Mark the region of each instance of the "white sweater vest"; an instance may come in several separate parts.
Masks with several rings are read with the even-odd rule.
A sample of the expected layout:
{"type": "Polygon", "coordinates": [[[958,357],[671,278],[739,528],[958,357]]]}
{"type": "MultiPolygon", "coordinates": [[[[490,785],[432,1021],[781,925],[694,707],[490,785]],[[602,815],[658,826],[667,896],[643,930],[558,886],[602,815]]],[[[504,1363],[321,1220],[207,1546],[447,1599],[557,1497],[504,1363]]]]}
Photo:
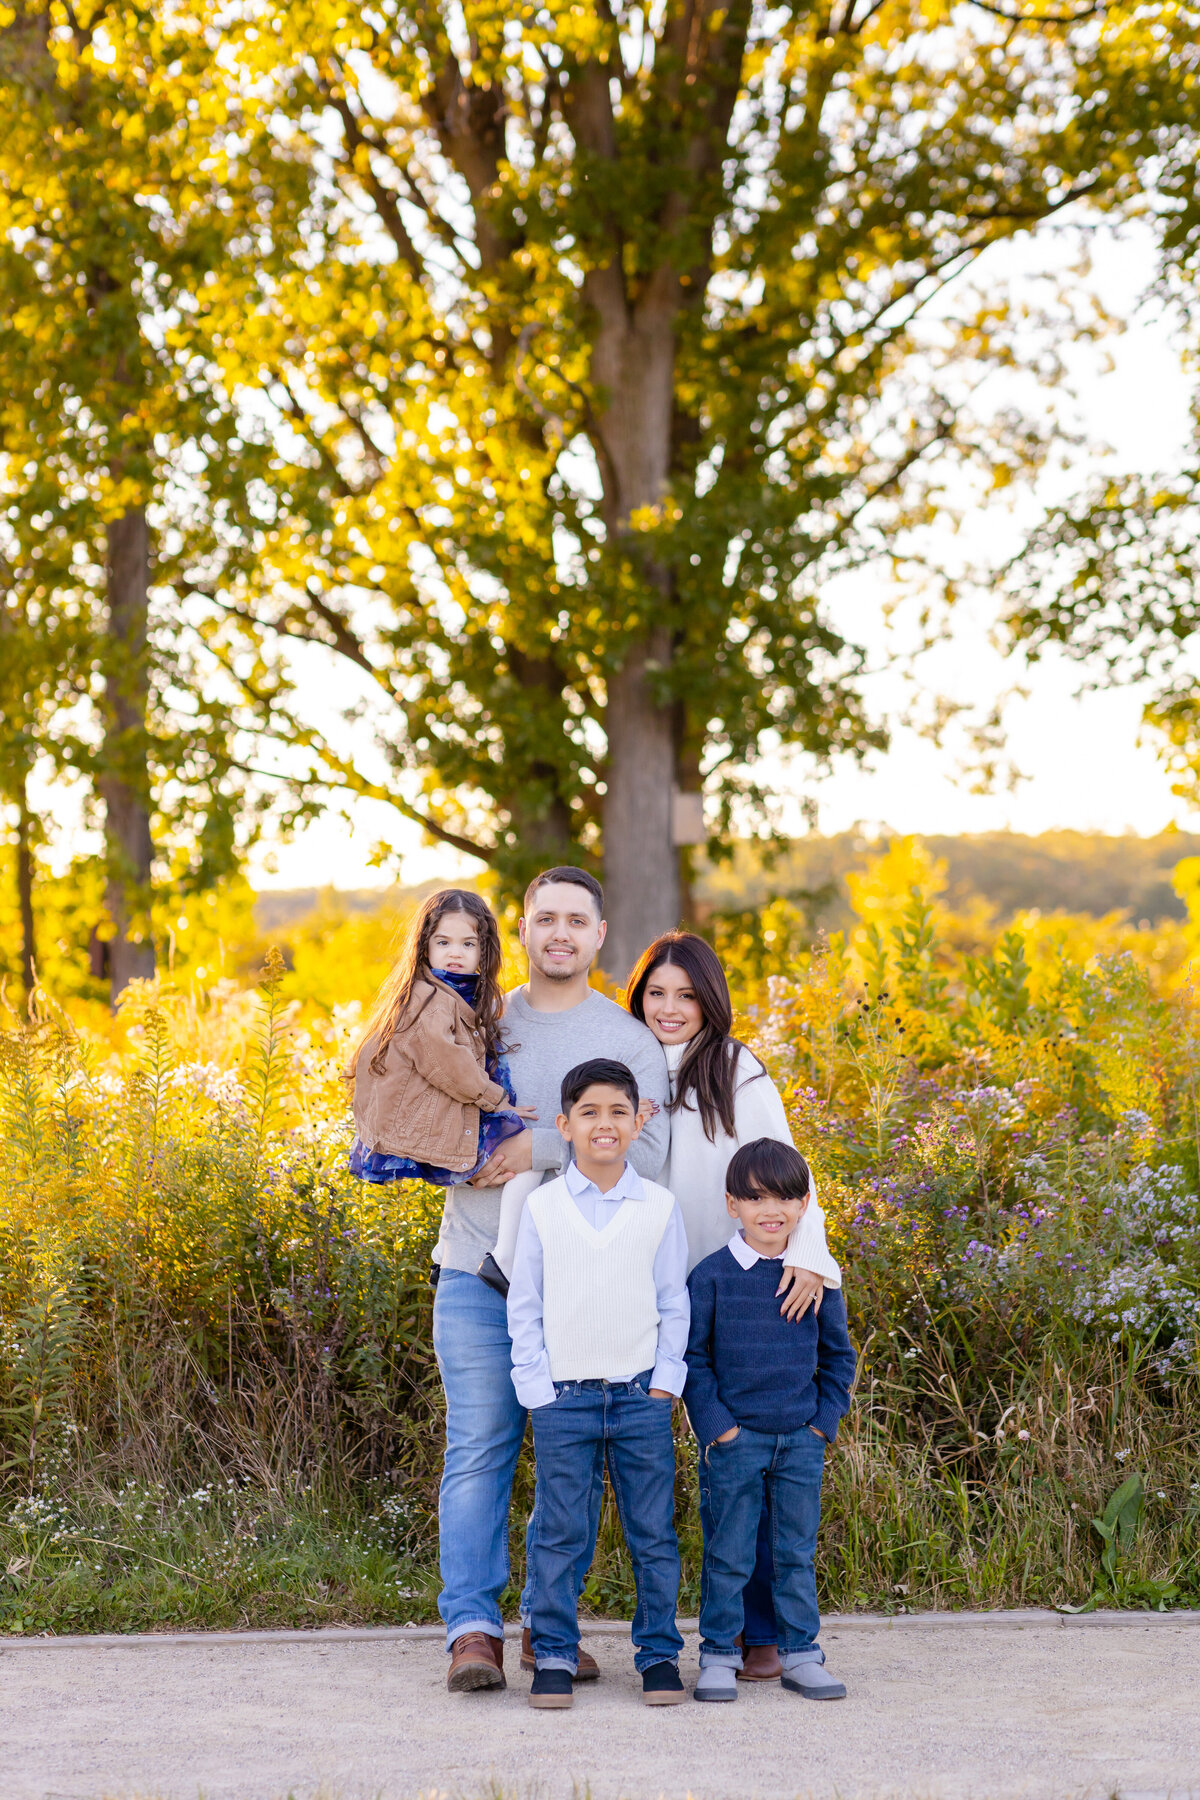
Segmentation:
{"type": "Polygon", "coordinates": [[[527,1203],[541,1241],[543,1257],[543,1330],[551,1377],[555,1381],[602,1379],[625,1381],[655,1365],[659,1318],[653,1262],[675,1203],[671,1191],[643,1179],[644,1199],[625,1201],[605,1229],[598,1231],[585,1221],[562,1176],[539,1187],[527,1203]]]}

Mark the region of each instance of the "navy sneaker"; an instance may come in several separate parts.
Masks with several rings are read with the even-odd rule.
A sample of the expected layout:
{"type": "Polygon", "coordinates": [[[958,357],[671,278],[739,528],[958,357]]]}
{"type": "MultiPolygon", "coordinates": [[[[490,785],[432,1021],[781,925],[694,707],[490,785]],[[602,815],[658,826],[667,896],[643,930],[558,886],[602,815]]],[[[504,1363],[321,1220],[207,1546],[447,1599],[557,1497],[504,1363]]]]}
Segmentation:
{"type": "Polygon", "coordinates": [[[651,1665],[642,1674],[643,1702],[649,1705],[672,1705],[684,1702],[687,1696],[675,1662],[664,1661],[651,1665]]]}
{"type": "Polygon", "coordinates": [[[572,1676],[568,1670],[555,1668],[535,1671],[529,1697],[530,1706],[543,1709],[560,1709],[572,1707],[574,1698],[572,1676]]]}

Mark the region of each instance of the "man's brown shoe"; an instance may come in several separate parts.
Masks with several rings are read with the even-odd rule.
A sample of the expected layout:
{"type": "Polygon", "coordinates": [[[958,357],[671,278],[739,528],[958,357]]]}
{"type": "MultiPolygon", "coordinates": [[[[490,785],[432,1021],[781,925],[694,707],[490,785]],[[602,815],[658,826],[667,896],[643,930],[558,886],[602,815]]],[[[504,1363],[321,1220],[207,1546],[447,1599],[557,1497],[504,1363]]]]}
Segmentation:
{"type": "Polygon", "coordinates": [[[505,1688],[506,1684],[503,1668],[503,1639],[481,1632],[470,1632],[454,1640],[451,1650],[451,1662],[447,1680],[448,1691],[455,1693],[494,1688],[505,1688]]]}
{"type": "MultiPolygon", "coordinates": [[[[593,1657],[582,1649],[581,1645],[577,1646],[578,1666],[575,1681],[585,1681],[597,1679],[599,1674],[598,1665],[593,1657]]],[[[531,1631],[527,1626],[522,1632],[520,1666],[522,1670],[530,1672],[535,1671],[535,1660],[532,1648],[531,1631]]]]}
{"type": "Polygon", "coordinates": [[[756,1645],[743,1648],[743,1666],[737,1673],[738,1679],[745,1681],[766,1681],[779,1679],[783,1673],[777,1645],[756,1645]]]}

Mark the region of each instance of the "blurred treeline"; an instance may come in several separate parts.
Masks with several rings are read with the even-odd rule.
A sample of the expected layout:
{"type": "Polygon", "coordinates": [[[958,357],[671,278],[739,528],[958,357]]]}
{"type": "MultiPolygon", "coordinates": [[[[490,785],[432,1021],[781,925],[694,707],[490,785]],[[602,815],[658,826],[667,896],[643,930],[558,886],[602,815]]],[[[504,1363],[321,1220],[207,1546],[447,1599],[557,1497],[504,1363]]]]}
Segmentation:
{"type": "MultiPolygon", "coordinates": [[[[1131,947],[1152,963],[1176,966],[1185,952],[1192,859],[1200,854],[1200,837],[1174,831],[1147,838],[1060,831],[1033,837],[1003,832],[957,837],[900,838],[851,832],[793,840],[778,850],[743,839],[726,862],[701,864],[696,881],[696,922],[732,964],[754,979],[787,971],[823,934],[854,929],[860,881],[892,842],[901,858],[914,857],[913,878],[930,884],[961,948],[979,951],[1014,920],[1040,932],[1072,932],[1076,945],[1131,947]]],[[[388,968],[398,928],[410,907],[439,882],[342,892],[332,887],[254,891],[241,876],[183,898],[161,899],[154,908],[155,933],[167,977],[251,984],[270,944],[280,946],[293,992],[325,1009],[367,998],[388,968]]],[[[59,877],[42,874],[33,893],[41,982],[57,998],[103,1006],[110,990],[95,959],[95,932],[103,917],[103,873],[100,863],[84,860],[59,877]]],[[[11,848],[0,848],[0,978],[21,992],[21,928],[11,848]]],[[[509,927],[512,909],[500,906],[509,927]]]]}
{"type": "MultiPolygon", "coordinates": [[[[921,840],[932,857],[946,865],[946,903],[963,912],[985,901],[998,924],[1024,912],[1084,914],[1096,918],[1120,912],[1146,925],[1186,917],[1186,906],[1172,882],[1178,861],[1200,853],[1200,836],[1173,831],[1149,837],[1107,835],[1064,830],[1029,836],[1005,831],[959,836],[927,835],[921,840]]],[[[829,837],[814,835],[791,842],[779,856],[768,861],[756,844],[738,843],[730,863],[705,870],[698,885],[703,904],[720,913],[759,906],[780,896],[802,902],[815,922],[826,929],[846,929],[853,919],[845,875],[863,869],[880,848],[880,837],[848,832],[829,837]]]]}
{"type": "MultiPolygon", "coordinates": [[[[921,840],[932,856],[946,865],[948,902],[962,911],[984,899],[1002,923],[1021,911],[1080,913],[1099,918],[1119,911],[1147,924],[1186,917],[1186,906],[1172,882],[1178,861],[1200,853],[1200,836],[1173,830],[1153,837],[1121,836],[1063,830],[1031,836],[1005,831],[959,836],[926,835],[921,840]]],[[[862,869],[889,836],[888,832],[805,836],[768,855],[758,842],[739,840],[728,863],[699,865],[695,891],[701,918],[759,906],[779,896],[804,902],[815,924],[826,929],[844,929],[852,922],[845,873],[862,869]]],[[[345,890],[322,897],[322,889],[301,888],[259,891],[254,916],[266,936],[288,927],[320,904],[335,905],[353,913],[377,911],[388,899],[377,889],[345,890]]],[[[424,887],[407,890],[419,898],[424,887]]]]}

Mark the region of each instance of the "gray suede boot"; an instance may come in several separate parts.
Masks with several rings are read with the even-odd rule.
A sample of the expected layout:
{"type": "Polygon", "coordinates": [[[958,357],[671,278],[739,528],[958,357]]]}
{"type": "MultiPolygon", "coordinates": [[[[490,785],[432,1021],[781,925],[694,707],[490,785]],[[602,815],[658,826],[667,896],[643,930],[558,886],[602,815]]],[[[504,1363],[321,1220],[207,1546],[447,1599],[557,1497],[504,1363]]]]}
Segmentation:
{"type": "Polygon", "coordinates": [[[738,1698],[736,1668],[726,1664],[709,1664],[702,1667],[693,1694],[694,1700],[704,1702],[735,1702],[738,1698]]]}
{"type": "Polygon", "coordinates": [[[807,1650],[796,1652],[781,1651],[782,1674],[781,1683],[784,1688],[813,1700],[835,1700],[845,1698],[847,1691],[845,1685],[830,1674],[825,1667],[824,1653],[816,1645],[807,1650]]]}

